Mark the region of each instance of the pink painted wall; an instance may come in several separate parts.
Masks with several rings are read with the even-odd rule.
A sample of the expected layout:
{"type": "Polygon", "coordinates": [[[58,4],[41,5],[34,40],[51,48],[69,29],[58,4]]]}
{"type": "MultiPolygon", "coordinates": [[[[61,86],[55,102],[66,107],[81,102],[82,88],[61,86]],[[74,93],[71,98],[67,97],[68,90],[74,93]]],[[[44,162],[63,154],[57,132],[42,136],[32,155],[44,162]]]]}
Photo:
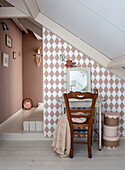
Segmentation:
{"type": "Polygon", "coordinates": [[[90,67],[91,71],[91,84],[92,90],[96,87],[99,91],[99,96],[107,100],[105,101],[107,102],[102,103],[102,116],[105,111],[113,111],[113,112],[117,111],[120,115],[119,133],[121,136],[125,136],[125,82],[108,71],[100,65],[96,63],[85,55],[80,52],[59,38],[51,32],[44,28],[43,31],[43,59],[44,57],[43,64],[43,71],[44,99],[44,133],[45,137],[52,137],[58,121],[61,115],[61,105],[58,101],[59,97],[62,97],[63,93],[67,91],[66,86],[67,81],[66,72],[65,62],[61,62],[59,59],[60,54],[64,53],[66,55],[66,59],[71,59],[76,62],[77,67],[90,67]]]}
{"type": "Polygon", "coordinates": [[[7,119],[15,113],[20,109],[22,108],[22,37],[22,33],[20,30],[11,19],[0,19],[0,21],[5,21],[9,29],[8,31],[4,31],[2,30],[2,26],[0,23],[0,123],[4,122],[7,119]],[[7,68],[3,67],[2,64],[2,54],[3,52],[9,54],[9,67],[7,68]],[[12,39],[12,48],[7,47],[5,44],[5,34],[9,35],[12,39]],[[16,52],[16,60],[13,59],[13,52],[16,52]],[[21,54],[21,56],[18,56],[18,52],[20,52],[21,54]]]}
{"type": "MultiPolygon", "coordinates": [[[[43,102],[43,60],[42,61],[40,66],[38,68],[34,60],[34,54],[36,54],[35,48],[37,48],[41,47],[41,55],[42,53],[42,42],[41,40],[37,40],[32,32],[29,31],[28,34],[23,33],[23,99],[27,98],[31,98],[33,102],[33,106],[38,106],[38,102],[43,102]]],[[[43,57],[41,58],[43,59],[43,57]]]]}

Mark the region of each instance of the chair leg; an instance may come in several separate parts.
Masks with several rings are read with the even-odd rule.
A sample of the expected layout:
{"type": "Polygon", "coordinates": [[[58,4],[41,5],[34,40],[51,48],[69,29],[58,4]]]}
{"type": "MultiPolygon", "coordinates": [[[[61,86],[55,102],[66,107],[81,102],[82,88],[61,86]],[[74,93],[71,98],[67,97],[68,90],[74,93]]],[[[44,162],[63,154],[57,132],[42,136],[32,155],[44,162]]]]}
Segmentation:
{"type": "Polygon", "coordinates": [[[73,158],[73,149],[71,147],[69,157],[72,158],[73,158]]]}
{"type": "Polygon", "coordinates": [[[91,134],[92,128],[91,124],[88,128],[88,157],[91,158],[92,158],[91,147],[91,134]]]}
{"type": "Polygon", "coordinates": [[[69,157],[72,158],[73,158],[73,130],[71,130],[71,145],[69,157]]]}
{"type": "Polygon", "coordinates": [[[93,144],[92,138],[93,136],[93,128],[92,126],[91,133],[91,147],[93,144]]]}

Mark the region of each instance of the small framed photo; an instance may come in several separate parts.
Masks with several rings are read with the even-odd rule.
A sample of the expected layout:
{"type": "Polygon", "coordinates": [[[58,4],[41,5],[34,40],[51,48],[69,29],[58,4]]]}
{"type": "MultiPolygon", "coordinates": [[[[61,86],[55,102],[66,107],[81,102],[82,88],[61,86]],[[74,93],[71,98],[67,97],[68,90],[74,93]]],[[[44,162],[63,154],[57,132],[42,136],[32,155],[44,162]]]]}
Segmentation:
{"type": "Polygon", "coordinates": [[[13,59],[16,59],[16,52],[13,52],[13,59]]]}
{"type": "Polygon", "coordinates": [[[7,47],[12,48],[12,38],[10,36],[6,35],[6,46],[9,46],[7,47]]]}
{"type": "Polygon", "coordinates": [[[9,55],[5,53],[3,53],[3,65],[4,67],[8,67],[9,63],[9,55]]]}

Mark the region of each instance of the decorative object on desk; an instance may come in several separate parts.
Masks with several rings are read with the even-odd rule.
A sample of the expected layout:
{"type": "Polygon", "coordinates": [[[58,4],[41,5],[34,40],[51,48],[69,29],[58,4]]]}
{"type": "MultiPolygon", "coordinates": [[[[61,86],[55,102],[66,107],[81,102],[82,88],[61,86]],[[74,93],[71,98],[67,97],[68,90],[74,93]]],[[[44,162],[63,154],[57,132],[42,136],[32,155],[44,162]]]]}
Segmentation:
{"type": "Polygon", "coordinates": [[[10,48],[12,48],[12,38],[10,37],[11,36],[5,35],[5,39],[6,45],[7,46],[10,48]]]}
{"type": "Polygon", "coordinates": [[[9,65],[9,55],[5,53],[3,53],[3,65],[4,67],[8,67],[9,65]]]}
{"type": "Polygon", "coordinates": [[[71,85],[70,83],[71,90],[72,92],[72,87],[76,86],[76,81],[75,80],[71,80],[71,85]]]}
{"type": "Polygon", "coordinates": [[[72,60],[67,60],[66,63],[65,67],[66,66],[68,68],[75,67],[76,62],[72,62],[72,60]]]}
{"type": "Polygon", "coordinates": [[[42,57],[41,52],[41,47],[39,48],[35,48],[36,54],[34,55],[35,57],[35,62],[38,68],[40,65],[42,60],[41,55],[42,57]]]}
{"type": "Polygon", "coordinates": [[[90,68],[88,67],[76,67],[74,68],[68,68],[67,71],[67,92],[69,92],[70,91],[70,87],[72,87],[71,91],[72,90],[73,91],[79,91],[83,92],[88,91],[90,92],[91,91],[90,78],[90,68]],[[72,85],[73,82],[73,87],[72,85]]]}
{"type": "Polygon", "coordinates": [[[29,98],[25,98],[27,99],[24,99],[23,103],[23,107],[27,110],[31,109],[32,107],[32,100],[29,98]]]}
{"type": "Polygon", "coordinates": [[[13,52],[13,59],[16,59],[16,52],[13,52]]]}
{"type": "Polygon", "coordinates": [[[61,54],[60,56],[60,60],[63,61],[65,61],[66,57],[66,55],[65,54],[61,54]]]}
{"type": "Polygon", "coordinates": [[[118,132],[119,118],[119,114],[116,112],[105,112],[104,114],[104,118],[103,133],[103,145],[108,149],[114,149],[118,147],[119,145],[119,137],[118,132]]]}

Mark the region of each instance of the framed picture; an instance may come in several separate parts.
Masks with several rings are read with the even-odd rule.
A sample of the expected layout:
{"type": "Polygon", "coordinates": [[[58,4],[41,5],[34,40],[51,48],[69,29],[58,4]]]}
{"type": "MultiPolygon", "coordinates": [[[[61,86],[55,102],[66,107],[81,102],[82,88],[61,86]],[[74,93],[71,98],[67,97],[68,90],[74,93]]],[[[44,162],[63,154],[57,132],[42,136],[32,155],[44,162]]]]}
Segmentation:
{"type": "Polygon", "coordinates": [[[90,76],[90,67],[77,67],[73,68],[68,68],[67,71],[67,92],[74,91],[86,92],[85,91],[91,92],[91,85],[90,81],[91,83],[90,76]]]}
{"type": "Polygon", "coordinates": [[[13,59],[16,59],[16,52],[13,52],[13,59]]]}
{"type": "Polygon", "coordinates": [[[9,63],[9,55],[5,53],[3,53],[3,65],[4,67],[8,67],[9,63]]]}
{"type": "Polygon", "coordinates": [[[7,47],[12,48],[12,38],[10,36],[6,35],[6,46],[9,46],[7,47]]]}

